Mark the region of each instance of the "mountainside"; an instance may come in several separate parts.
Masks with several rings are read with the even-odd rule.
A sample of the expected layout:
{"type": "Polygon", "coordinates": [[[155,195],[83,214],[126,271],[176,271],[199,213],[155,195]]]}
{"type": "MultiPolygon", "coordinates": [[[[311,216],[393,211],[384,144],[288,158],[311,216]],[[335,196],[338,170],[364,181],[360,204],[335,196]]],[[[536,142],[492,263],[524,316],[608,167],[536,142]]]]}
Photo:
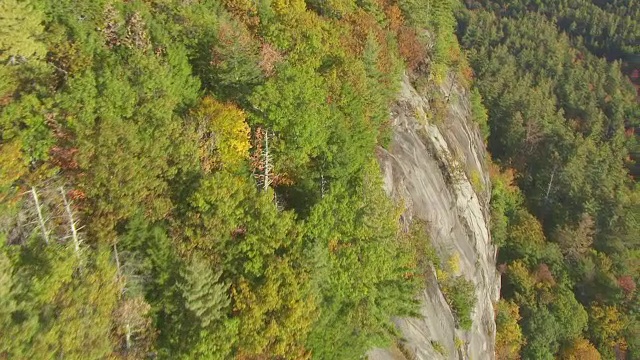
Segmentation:
{"type": "Polygon", "coordinates": [[[471,329],[476,298],[467,255],[439,261],[419,223],[401,227],[402,203],[386,195],[376,152],[389,145],[393,131],[388,110],[397,97],[403,73],[421,73],[426,83],[441,83],[447,73],[469,72],[455,38],[454,1],[433,0],[255,0],[0,0],[0,243],[0,359],[241,359],[359,359],[373,348],[385,348],[397,341],[393,317],[413,316],[421,310],[417,296],[429,274],[429,263],[439,268],[444,295],[451,304],[458,328],[471,329]]]}
{"type": "MultiPolygon", "coordinates": [[[[392,111],[393,136],[389,150],[381,150],[379,155],[387,192],[404,205],[403,219],[405,223],[425,222],[425,235],[422,240],[431,243],[442,265],[453,258],[458,264],[451,274],[438,270],[431,264],[420,294],[420,317],[397,318],[395,322],[401,333],[400,347],[405,354],[414,354],[416,359],[494,359],[495,326],[493,304],[498,300],[500,280],[495,265],[496,248],[490,243],[489,208],[490,184],[485,147],[477,124],[473,123],[468,92],[451,77],[438,89],[449,97],[444,118],[440,124],[426,116],[434,112],[429,103],[429,95],[419,93],[405,76],[399,98],[392,111]],[[441,288],[446,276],[460,276],[473,282],[475,303],[471,316],[472,326],[467,330],[461,329],[458,321],[441,288]]],[[[401,359],[388,350],[377,349],[370,354],[372,359],[401,359]]]]}
{"type": "Polygon", "coordinates": [[[639,9],[635,0],[57,0],[0,0],[0,359],[151,359],[272,360],[437,359],[512,360],[637,359],[640,353],[640,262],[639,109],[636,90],[624,74],[634,75],[639,9]]]}

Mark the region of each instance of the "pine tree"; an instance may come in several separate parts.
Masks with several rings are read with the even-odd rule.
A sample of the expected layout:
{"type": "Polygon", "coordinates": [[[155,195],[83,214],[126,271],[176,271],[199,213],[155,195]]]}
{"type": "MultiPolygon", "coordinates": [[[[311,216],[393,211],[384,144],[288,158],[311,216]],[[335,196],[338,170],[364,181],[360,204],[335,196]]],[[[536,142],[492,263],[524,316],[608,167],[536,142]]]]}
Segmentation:
{"type": "Polygon", "coordinates": [[[225,284],[220,281],[221,271],[215,272],[203,259],[194,258],[186,268],[182,274],[185,281],[181,286],[185,300],[185,305],[188,310],[192,312],[202,328],[206,328],[223,318],[230,304],[228,296],[229,284],[225,284]]]}
{"type": "Polygon", "coordinates": [[[193,358],[219,360],[227,359],[236,345],[237,320],[229,318],[230,302],[228,293],[229,285],[223,283],[220,278],[222,272],[213,270],[210,263],[200,257],[194,257],[181,271],[181,279],[177,285],[180,291],[180,297],[182,305],[177,308],[166,317],[167,322],[163,328],[166,332],[167,352],[162,355],[168,358],[192,359],[193,358]]]}
{"type": "Polygon", "coordinates": [[[218,26],[216,40],[211,50],[210,67],[206,72],[206,79],[208,84],[220,98],[244,100],[254,87],[262,82],[264,76],[259,66],[260,59],[259,54],[259,44],[253,37],[242,23],[227,19],[221,19],[218,26]]]}

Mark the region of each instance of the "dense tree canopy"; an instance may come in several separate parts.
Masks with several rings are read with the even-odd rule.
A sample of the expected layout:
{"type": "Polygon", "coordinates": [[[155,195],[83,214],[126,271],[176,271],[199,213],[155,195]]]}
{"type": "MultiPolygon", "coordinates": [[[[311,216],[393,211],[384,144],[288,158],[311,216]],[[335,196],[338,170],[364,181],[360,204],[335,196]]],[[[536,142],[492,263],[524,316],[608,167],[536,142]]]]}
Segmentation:
{"type": "MultiPolygon", "coordinates": [[[[498,356],[505,359],[607,359],[640,357],[637,283],[640,275],[640,192],[636,182],[640,107],[629,79],[638,47],[640,7],[632,0],[466,0],[412,0],[220,0],[0,0],[0,358],[139,359],[358,359],[371,347],[389,345],[395,335],[391,317],[414,314],[427,250],[399,225],[401,208],[384,194],[375,148],[389,144],[389,109],[404,71],[421,91],[440,84],[453,69],[466,87],[472,84],[471,109],[494,156],[491,234],[498,245],[504,300],[497,304],[498,356]]],[[[460,277],[442,285],[461,328],[469,328],[473,288],[460,277]]]]}
{"type": "MultiPolygon", "coordinates": [[[[398,239],[404,236],[395,204],[384,194],[374,150],[388,139],[388,113],[408,51],[399,51],[398,32],[414,35],[408,41],[423,44],[415,24],[406,23],[396,2],[212,1],[0,0],[0,239],[0,358],[161,358],[166,359],[359,358],[372,346],[388,344],[394,335],[390,317],[414,312],[417,287],[416,250],[398,239]]],[[[447,35],[453,38],[453,15],[447,6],[442,13],[449,19],[447,35]]]]}
{"type": "MultiPolygon", "coordinates": [[[[492,236],[501,246],[499,260],[503,278],[503,296],[518,306],[519,310],[511,319],[520,322],[525,342],[519,355],[526,359],[579,358],[639,358],[640,350],[637,346],[638,295],[635,290],[640,274],[634,264],[638,262],[638,187],[636,180],[638,138],[633,132],[639,125],[640,106],[627,72],[627,56],[638,51],[638,22],[636,2],[575,0],[563,1],[491,0],[481,1],[467,0],[467,11],[460,14],[458,32],[476,76],[475,84],[486,106],[490,131],[487,146],[504,173],[494,175],[492,236]]],[[[516,342],[504,339],[501,350],[508,359],[516,342]]]]}

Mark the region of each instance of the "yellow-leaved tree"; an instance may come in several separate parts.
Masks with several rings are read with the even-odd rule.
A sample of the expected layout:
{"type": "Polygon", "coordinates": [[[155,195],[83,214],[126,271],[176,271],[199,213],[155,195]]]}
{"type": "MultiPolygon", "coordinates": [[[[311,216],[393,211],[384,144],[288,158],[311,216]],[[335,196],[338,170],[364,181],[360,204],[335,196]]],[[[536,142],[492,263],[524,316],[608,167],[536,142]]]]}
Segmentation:
{"type": "Polygon", "coordinates": [[[209,172],[215,169],[236,167],[249,157],[250,142],[249,138],[250,130],[245,120],[247,115],[235,105],[222,103],[209,96],[203,98],[199,105],[191,112],[191,117],[196,127],[199,157],[204,171],[209,172]]]}
{"type": "Polygon", "coordinates": [[[569,346],[562,350],[560,355],[560,359],[565,360],[601,360],[601,355],[597,350],[587,339],[580,338],[573,341],[569,346]]]}
{"type": "Polygon", "coordinates": [[[22,145],[20,141],[13,140],[0,145],[0,166],[3,170],[0,174],[0,199],[4,199],[4,191],[8,190],[13,186],[14,182],[20,178],[27,170],[21,150],[22,145]]]}
{"type": "Polygon", "coordinates": [[[0,0],[0,80],[0,107],[6,104],[11,94],[17,86],[18,65],[32,62],[41,58],[46,54],[46,46],[40,40],[44,30],[42,13],[36,9],[30,1],[6,0],[0,0]]]}
{"type": "Polygon", "coordinates": [[[501,299],[496,305],[496,324],[497,328],[496,339],[496,355],[498,360],[515,360],[520,359],[520,351],[525,342],[521,329],[518,323],[521,319],[518,305],[510,300],[501,299]]]}
{"type": "Polygon", "coordinates": [[[619,310],[617,306],[609,306],[596,303],[591,305],[589,313],[589,322],[590,338],[606,356],[606,352],[613,353],[613,349],[617,346],[624,348],[626,345],[624,338],[622,337],[622,333],[626,326],[626,320],[624,314],[619,310]]]}

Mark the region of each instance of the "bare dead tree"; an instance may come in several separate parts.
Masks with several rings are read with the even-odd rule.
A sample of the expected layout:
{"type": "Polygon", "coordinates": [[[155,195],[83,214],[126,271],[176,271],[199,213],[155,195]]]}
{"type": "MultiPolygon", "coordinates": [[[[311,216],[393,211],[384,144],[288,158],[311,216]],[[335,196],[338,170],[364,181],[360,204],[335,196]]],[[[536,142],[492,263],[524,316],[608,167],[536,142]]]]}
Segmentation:
{"type": "MultiPolygon", "coordinates": [[[[114,242],[113,247],[114,252],[114,256],[116,263],[116,271],[117,269],[116,275],[116,279],[119,283],[121,281],[122,277],[121,265],[116,242],[114,242]]],[[[122,288],[122,293],[124,290],[124,285],[122,288]]]]}
{"type": "Polygon", "coordinates": [[[548,202],[549,197],[552,187],[554,179],[558,166],[556,165],[554,165],[553,171],[552,171],[548,185],[545,196],[545,202],[548,202]]]}
{"type": "Polygon", "coordinates": [[[277,178],[273,174],[273,164],[272,157],[269,146],[269,137],[274,135],[265,129],[260,127],[255,130],[254,145],[254,152],[251,158],[251,165],[253,169],[253,174],[257,181],[258,187],[263,191],[269,188],[277,178]]]}
{"type": "Polygon", "coordinates": [[[323,171],[321,171],[320,182],[321,199],[322,198],[324,198],[326,190],[326,182],[323,171]]]}
{"type": "Polygon", "coordinates": [[[45,222],[43,215],[42,209],[39,198],[38,193],[35,187],[32,187],[30,191],[33,200],[35,205],[35,209],[38,217],[38,220],[41,232],[46,244],[49,244],[49,237],[45,222]]]}
{"type": "MultiPolygon", "coordinates": [[[[113,246],[114,256],[116,264],[116,281],[120,286],[120,298],[124,297],[126,285],[125,279],[122,273],[120,260],[117,248],[117,243],[114,241],[113,246]]],[[[132,336],[131,326],[128,318],[125,317],[125,342],[127,350],[131,348],[132,342],[131,338],[132,336]]]]}
{"type": "Polygon", "coordinates": [[[64,207],[69,225],[69,228],[71,233],[71,237],[74,243],[74,248],[77,256],[80,257],[80,246],[81,240],[78,235],[78,229],[76,226],[76,220],[74,220],[74,215],[71,206],[70,202],[67,200],[64,188],[62,185],[59,189],[62,197],[64,207]]]}
{"type": "Polygon", "coordinates": [[[449,103],[452,93],[453,89],[455,85],[455,75],[452,74],[449,78],[450,78],[450,86],[448,91],[446,95],[446,103],[449,103]]]}
{"type": "Polygon", "coordinates": [[[124,343],[123,350],[127,354],[127,358],[141,358],[142,354],[148,350],[152,340],[153,336],[151,332],[151,320],[147,315],[150,310],[150,305],[146,302],[142,296],[132,295],[129,288],[132,277],[127,270],[127,251],[121,253],[118,249],[117,242],[113,242],[113,252],[116,265],[116,281],[119,287],[119,304],[114,316],[115,316],[117,326],[119,334],[124,337],[124,343]]]}
{"type": "Polygon", "coordinates": [[[531,152],[535,149],[542,140],[544,136],[542,125],[538,121],[530,119],[526,119],[524,124],[525,130],[525,147],[526,155],[524,156],[529,156],[531,152]]]}
{"type": "Polygon", "coordinates": [[[263,171],[263,190],[267,190],[271,184],[272,181],[270,177],[272,168],[272,162],[271,155],[269,151],[269,131],[265,129],[265,135],[264,139],[265,143],[265,147],[263,151],[264,170],[263,171]]]}

